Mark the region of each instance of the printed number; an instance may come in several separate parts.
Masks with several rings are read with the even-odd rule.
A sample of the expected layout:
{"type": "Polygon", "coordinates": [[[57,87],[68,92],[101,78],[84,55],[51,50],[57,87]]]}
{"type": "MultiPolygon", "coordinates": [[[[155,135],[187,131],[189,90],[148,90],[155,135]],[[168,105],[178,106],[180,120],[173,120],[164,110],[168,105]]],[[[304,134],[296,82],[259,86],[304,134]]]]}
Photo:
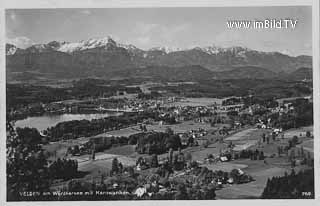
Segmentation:
{"type": "Polygon", "coordinates": [[[302,196],[311,196],[311,192],[302,192],[302,196]]]}

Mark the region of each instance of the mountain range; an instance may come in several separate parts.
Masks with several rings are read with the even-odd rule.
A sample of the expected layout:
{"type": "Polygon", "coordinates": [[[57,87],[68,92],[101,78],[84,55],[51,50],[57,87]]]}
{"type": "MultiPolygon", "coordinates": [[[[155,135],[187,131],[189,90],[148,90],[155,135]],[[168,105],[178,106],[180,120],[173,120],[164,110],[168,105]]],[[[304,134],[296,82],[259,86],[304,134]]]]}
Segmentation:
{"type": "Polygon", "coordinates": [[[197,47],[185,49],[162,47],[158,47],[145,50],[132,45],[118,43],[109,37],[97,39],[91,39],[74,43],[53,41],[46,44],[36,44],[24,49],[18,48],[14,45],[10,44],[6,44],[6,67],[7,75],[14,79],[14,75],[26,72],[31,72],[49,78],[76,78],[90,76],[110,78],[114,76],[136,76],[169,78],[172,74],[185,80],[207,78],[217,79],[218,78],[274,78],[288,74],[287,77],[302,68],[297,74],[305,78],[310,76],[312,65],[312,57],[303,55],[295,57],[286,55],[279,52],[268,52],[258,51],[243,47],[232,47],[224,48],[215,46],[197,47]]]}

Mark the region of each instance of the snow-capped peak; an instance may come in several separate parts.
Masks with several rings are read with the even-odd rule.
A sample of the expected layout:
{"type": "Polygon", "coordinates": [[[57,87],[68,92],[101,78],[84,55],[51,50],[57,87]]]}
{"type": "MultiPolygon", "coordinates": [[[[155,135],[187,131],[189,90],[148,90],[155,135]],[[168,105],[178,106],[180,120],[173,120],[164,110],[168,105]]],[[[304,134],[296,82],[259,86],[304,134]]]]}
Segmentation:
{"type": "Polygon", "coordinates": [[[251,50],[245,47],[238,46],[230,47],[221,47],[214,45],[210,46],[202,47],[196,47],[192,49],[200,50],[210,55],[214,55],[223,52],[232,52],[236,54],[245,52],[251,50]]]}
{"type": "Polygon", "coordinates": [[[211,55],[216,54],[220,52],[224,51],[224,48],[219,47],[215,46],[208,46],[206,47],[199,47],[193,48],[199,50],[200,50],[206,53],[211,55]]]}
{"type": "Polygon", "coordinates": [[[118,44],[118,46],[123,48],[129,51],[130,51],[141,50],[135,46],[131,44],[118,44]]]}
{"type": "Polygon", "coordinates": [[[58,49],[57,50],[62,52],[71,53],[77,51],[88,50],[86,49],[100,48],[114,46],[118,46],[116,42],[109,36],[108,37],[100,38],[92,38],[88,40],[84,41],[83,40],[79,42],[69,43],[64,44],[58,49]]]}
{"type": "Polygon", "coordinates": [[[162,47],[154,47],[148,50],[151,51],[161,51],[167,54],[173,52],[179,51],[183,50],[181,48],[173,47],[164,46],[162,47]]]}

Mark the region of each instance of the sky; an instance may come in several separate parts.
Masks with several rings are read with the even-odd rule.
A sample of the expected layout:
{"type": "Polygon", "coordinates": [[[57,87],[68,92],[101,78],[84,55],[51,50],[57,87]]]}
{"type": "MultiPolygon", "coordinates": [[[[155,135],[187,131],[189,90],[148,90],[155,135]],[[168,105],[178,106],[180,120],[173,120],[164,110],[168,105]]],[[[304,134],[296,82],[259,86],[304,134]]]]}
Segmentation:
{"type": "Polygon", "coordinates": [[[238,46],[243,46],[256,50],[269,52],[278,51],[292,56],[312,54],[312,8],[307,6],[283,7],[221,7],[193,8],[133,8],[73,9],[14,9],[6,10],[6,41],[24,49],[32,44],[47,43],[54,40],[59,41],[75,42],[92,38],[100,38],[110,36],[119,43],[132,44],[143,49],[161,46],[176,47],[184,49],[195,47],[210,46],[214,45],[223,47],[238,46]],[[281,29],[234,29],[227,28],[227,20],[263,20],[273,19],[277,20],[286,19],[298,20],[295,28],[281,29]]]}

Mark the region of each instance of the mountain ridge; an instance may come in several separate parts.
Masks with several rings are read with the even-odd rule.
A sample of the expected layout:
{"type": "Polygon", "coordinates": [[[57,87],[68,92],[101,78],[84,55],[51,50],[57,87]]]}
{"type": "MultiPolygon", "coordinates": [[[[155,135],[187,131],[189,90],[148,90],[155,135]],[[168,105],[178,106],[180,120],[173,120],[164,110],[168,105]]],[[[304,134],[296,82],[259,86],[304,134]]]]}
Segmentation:
{"type": "MultiPolygon", "coordinates": [[[[49,42],[46,44],[34,44],[30,46],[25,49],[19,48],[12,44],[7,43],[6,45],[12,45],[21,50],[27,50],[31,48],[41,47],[44,48],[44,47],[49,48],[53,50],[62,52],[67,53],[71,53],[85,50],[90,49],[107,47],[111,45],[124,48],[128,50],[137,50],[146,52],[151,51],[161,51],[167,54],[175,52],[182,51],[199,50],[211,55],[229,51],[236,53],[247,51],[272,54],[280,54],[291,57],[295,57],[277,51],[269,52],[260,51],[247,48],[248,47],[239,46],[223,47],[214,45],[201,47],[197,46],[188,48],[182,48],[163,46],[153,47],[149,49],[141,49],[137,47],[132,44],[126,44],[118,43],[109,36],[101,38],[91,38],[87,40],[82,40],[78,42],[54,41],[49,42]]],[[[298,55],[297,57],[309,57],[311,56],[305,55],[298,55]]],[[[9,52],[8,54],[6,50],[6,55],[13,55],[14,53],[9,52]]]]}
{"type": "MultiPolygon", "coordinates": [[[[16,45],[6,44],[6,62],[7,72],[16,72],[35,71],[46,74],[50,73],[54,75],[63,76],[63,73],[76,77],[79,75],[104,75],[108,76],[112,72],[120,70],[129,70],[135,68],[158,67],[170,67],[175,68],[188,67],[191,65],[198,65],[213,72],[217,72],[218,78],[223,78],[223,75],[228,76],[226,72],[237,68],[251,68],[253,74],[260,68],[266,69],[272,72],[260,71],[257,72],[270,78],[275,75],[272,73],[291,73],[301,68],[312,68],[312,57],[305,55],[294,57],[278,52],[270,52],[258,51],[243,47],[238,46],[225,48],[216,46],[197,47],[186,49],[162,47],[157,47],[146,50],[141,49],[131,44],[124,44],[118,43],[110,37],[96,39],[92,38],[88,40],[73,43],[62,41],[52,41],[46,44],[36,44],[24,49],[17,48],[16,45]]],[[[242,76],[241,72],[234,70],[233,75],[237,73],[242,76]]],[[[259,76],[247,74],[253,78],[259,76]]],[[[230,78],[236,78],[236,76],[230,76],[230,78]]]]}

